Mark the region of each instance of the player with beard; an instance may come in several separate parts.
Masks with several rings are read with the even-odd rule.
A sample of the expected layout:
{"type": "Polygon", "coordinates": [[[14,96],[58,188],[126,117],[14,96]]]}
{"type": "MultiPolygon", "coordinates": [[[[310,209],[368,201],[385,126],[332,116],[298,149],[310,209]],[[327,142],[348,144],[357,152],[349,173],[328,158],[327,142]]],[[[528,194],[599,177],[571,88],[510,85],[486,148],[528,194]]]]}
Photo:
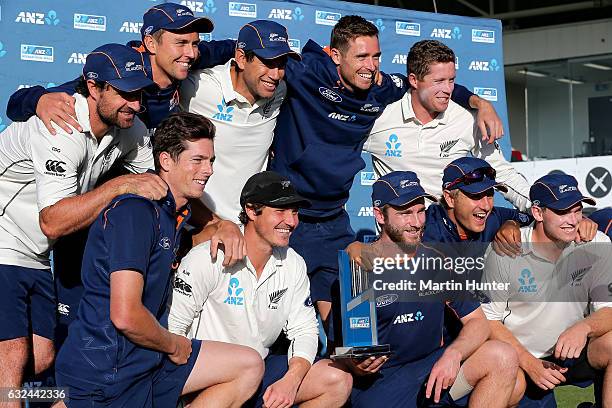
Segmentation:
{"type": "Polygon", "coordinates": [[[169,318],[169,330],[175,333],[198,339],[222,341],[251,347],[258,351],[265,360],[265,374],[258,393],[247,406],[284,407],[300,404],[304,406],[342,407],[349,395],[352,383],[351,376],[329,360],[315,361],[318,342],[318,327],[313,305],[311,301],[306,266],[301,256],[288,246],[290,237],[298,223],[298,209],[308,206],[309,202],[296,193],[291,182],[270,170],[253,175],[248,179],[240,195],[242,211],[240,216],[247,245],[247,257],[233,266],[225,268],[221,254],[215,261],[210,257],[209,242],[195,246],[183,260],[177,272],[169,318]],[[290,344],[282,347],[276,342],[280,335],[287,338],[290,344]]]}
{"type": "MultiPolygon", "coordinates": [[[[452,300],[445,303],[460,317],[463,326],[457,338],[450,343],[440,344],[443,332],[445,302],[440,300],[406,301],[395,296],[395,301],[376,308],[378,343],[391,345],[392,355],[347,363],[357,376],[351,397],[352,407],[384,406],[389,407],[422,406],[428,402],[465,405],[468,394],[470,406],[506,407],[515,404],[521,397],[515,393],[513,375],[517,369],[516,355],[508,345],[499,341],[487,341],[489,334],[487,322],[478,302],[463,300],[452,300]],[[418,398],[420,390],[423,394],[422,399],[418,398]]],[[[373,257],[393,257],[397,255],[415,257],[444,257],[440,252],[420,242],[426,223],[425,199],[436,200],[423,190],[414,172],[390,172],[376,181],[373,186],[372,197],[374,215],[382,230],[380,238],[365,249],[373,257]]],[[[422,279],[432,278],[433,270],[398,272],[422,279]]],[[[380,278],[385,279],[384,271],[380,278]]]]}
{"type": "Polygon", "coordinates": [[[107,171],[115,161],[122,160],[131,172],[142,173],[153,167],[153,156],[146,137],[146,126],[135,116],[141,109],[142,89],[153,84],[145,75],[139,53],[120,44],[107,44],[91,52],[87,58],[75,105],[77,116],[84,130],[70,134],[60,130],[52,136],[39,118],[34,117],[25,122],[13,122],[2,134],[0,141],[0,196],[2,201],[0,215],[0,361],[0,387],[20,387],[30,354],[34,356],[34,372],[41,372],[52,363],[54,356],[53,342],[56,304],[48,252],[57,238],[86,227],[113,198],[123,193],[134,193],[153,199],[164,197],[168,186],[155,174],[123,175],[94,190],[97,179],[107,171]]]}

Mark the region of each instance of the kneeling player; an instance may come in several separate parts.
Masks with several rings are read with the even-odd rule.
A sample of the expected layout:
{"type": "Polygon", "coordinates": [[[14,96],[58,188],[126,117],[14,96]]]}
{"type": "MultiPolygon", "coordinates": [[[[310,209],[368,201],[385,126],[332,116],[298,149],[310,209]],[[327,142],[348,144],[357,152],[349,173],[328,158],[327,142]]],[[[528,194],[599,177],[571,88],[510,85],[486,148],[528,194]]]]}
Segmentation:
{"type": "Polygon", "coordinates": [[[160,200],[151,200],[135,195],[122,195],[114,199],[92,224],[85,251],[82,270],[84,291],[76,319],[70,326],[68,337],[57,357],[56,378],[58,386],[69,388],[69,395],[63,402],[69,407],[111,406],[116,407],[175,407],[180,395],[196,393],[205,398],[205,402],[191,406],[238,407],[255,392],[263,373],[263,364],[258,354],[247,347],[216,342],[191,340],[171,333],[162,326],[166,316],[168,296],[171,289],[171,265],[174,259],[182,228],[189,216],[188,199],[200,197],[206,182],[212,173],[214,125],[207,119],[196,114],[183,113],[173,115],[161,123],[155,134],[153,149],[156,171],[169,188],[167,196],[160,200]]]}
{"type": "Polygon", "coordinates": [[[285,407],[305,403],[323,407],[341,407],[348,398],[352,383],[351,375],[339,368],[329,360],[320,360],[314,363],[318,342],[318,330],[304,259],[288,246],[291,234],[298,224],[298,209],[310,204],[296,193],[290,181],[273,172],[262,172],[251,177],[244,186],[240,199],[242,210],[240,217],[247,246],[247,257],[233,266],[224,267],[222,254],[212,261],[210,254],[210,241],[193,248],[181,263],[174,284],[174,291],[169,318],[169,329],[175,333],[199,339],[223,341],[249,346],[257,350],[265,359],[265,375],[258,394],[248,405],[272,407],[285,407]],[[287,352],[279,354],[269,350],[283,331],[290,343],[287,352]]]}
{"type": "MultiPolygon", "coordinates": [[[[447,302],[461,320],[463,326],[457,338],[449,344],[442,344],[445,302],[440,301],[404,302],[397,300],[390,303],[379,303],[376,308],[377,316],[378,340],[380,344],[390,344],[393,355],[368,359],[350,364],[354,373],[358,375],[351,397],[353,407],[411,407],[424,405],[430,402],[461,403],[469,393],[469,406],[504,407],[514,405],[521,398],[514,390],[515,382],[513,376],[517,371],[517,356],[510,346],[500,341],[487,341],[490,331],[479,303],[471,301],[455,301],[447,302]],[[423,387],[424,399],[417,402],[417,396],[423,387]]],[[[375,216],[382,229],[380,239],[371,245],[369,249],[374,254],[406,254],[419,257],[436,251],[420,243],[425,223],[425,198],[436,200],[431,196],[427,196],[414,172],[392,172],[382,177],[374,184],[372,196],[375,216]]],[[[406,272],[406,278],[410,279],[410,273],[406,272]]],[[[397,295],[386,299],[398,299],[397,295]]]]}

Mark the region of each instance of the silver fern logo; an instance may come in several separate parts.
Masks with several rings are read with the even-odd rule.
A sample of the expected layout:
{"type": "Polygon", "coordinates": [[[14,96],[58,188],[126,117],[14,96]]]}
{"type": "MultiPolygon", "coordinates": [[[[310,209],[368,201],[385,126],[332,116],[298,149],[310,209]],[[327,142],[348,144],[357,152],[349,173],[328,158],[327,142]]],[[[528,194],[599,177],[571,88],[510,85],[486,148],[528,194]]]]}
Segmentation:
{"type": "Polygon", "coordinates": [[[287,292],[288,288],[283,289],[272,292],[269,296],[269,302],[270,300],[269,306],[268,304],[269,309],[275,310],[278,309],[278,304],[285,293],[287,292]]]}
{"type": "Polygon", "coordinates": [[[459,142],[459,138],[454,140],[450,140],[440,144],[440,156],[441,158],[450,156],[450,150],[459,142]]]}

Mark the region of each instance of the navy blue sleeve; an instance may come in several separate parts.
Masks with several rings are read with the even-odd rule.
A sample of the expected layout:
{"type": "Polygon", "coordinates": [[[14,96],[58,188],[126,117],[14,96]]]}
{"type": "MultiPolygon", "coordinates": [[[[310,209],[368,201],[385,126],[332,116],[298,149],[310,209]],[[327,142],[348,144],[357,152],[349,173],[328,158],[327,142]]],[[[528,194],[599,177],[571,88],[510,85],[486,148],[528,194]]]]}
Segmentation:
{"type": "Polygon", "coordinates": [[[474,94],[467,89],[467,88],[462,85],[455,83],[455,85],[451,97],[452,100],[464,108],[469,110],[472,109],[469,104],[469,98],[474,94]]]}
{"type": "Polygon", "coordinates": [[[122,270],[134,270],[146,275],[150,256],[156,240],[158,221],[157,214],[153,204],[142,198],[127,197],[119,200],[111,204],[105,211],[103,216],[104,228],[104,237],[109,250],[109,273],[122,270]]]}
{"type": "Polygon", "coordinates": [[[78,78],[74,80],[55,87],[45,89],[43,86],[37,86],[21,89],[12,94],[9,100],[7,108],[7,117],[13,121],[26,121],[31,117],[36,115],[36,107],[41,96],[47,93],[56,92],[64,92],[71,95],[75,93],[76,87],[80,79],[78,78]]]}
{"type": "Polygon", "coordinates": [[[230,59],[234,57],[236,45],[235,40],[221,40],[217,41],[201,41],[198,45],[200,56],[191,69],[200,69],[209,68],[227,63],[230,59]]]}
{"type": "Polygon", "coordinates": [[[381,72],[383,79],[380,86],[374,84],[371,89],[371,92],[375,93],[377,100],[386,105],[390,104],[402,98],[405,93],[407,92],[410,86],[408,80],[404,75],[396,73],[392,74],[388,74],[381,72]]]}
{"type": "Polygon", "coordinates": [[[534,220],[532,216],[515,209],[499,207],[495,207],[500,221],[500,225],[507,221],[511,220],[515,221],[520,224],[521,227],[527,226],[531,224],[534,220]]]}

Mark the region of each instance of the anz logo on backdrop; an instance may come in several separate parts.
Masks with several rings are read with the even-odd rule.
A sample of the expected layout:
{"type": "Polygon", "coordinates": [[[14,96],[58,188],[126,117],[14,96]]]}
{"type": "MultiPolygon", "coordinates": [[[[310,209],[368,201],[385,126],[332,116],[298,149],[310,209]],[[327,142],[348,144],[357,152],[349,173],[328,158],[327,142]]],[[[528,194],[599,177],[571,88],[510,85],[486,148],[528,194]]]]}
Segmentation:
{"type": "Polygon", "coordinates": [[[495,43],[495,31],[491,30],[477,29],[472,29],[472,42],[487,43],[495,43]]]}
{"type": "Polygon", "coordinates": [[[99,31],[106,31],[106,16],[93,15],[74,13],[73,23],[73,27],[76,29],[88,30],[99,31]]]}
{"type": "Polygon", "coordinates": [[[498,93],[497,88],[481,87],[474,87],[473,89],[473,93],[486,100],[493,101],[497,101],[498,99],[498,93]]]}
{"type": "Polygon", "coordinates": [[[236,2],[229,2],[229,10],[228,12],[229,16],[239,17],[256,18],[257,16],[257,6],[256,4],[236,2]]]}
{"type": "Polygon", "coordinates": [[[20,59],[26,61],[54,62],[54,48],[50,46],[35,45],[25,44],[21,44],[21,52],[20,59]]]}
{"type": "Polygon", "coordinates": [[[320,10],[316,10],[315,17],[315,23],[318,25],[324,25],[333,26],[341,19],[341,14],[333,12],[320,10]]]}
{"type": "Polygon", "coordinates": [[[421,28],[419,23],[412,22],[396,21],[396,34],[412,36],[420,36],[421,28]]]}

